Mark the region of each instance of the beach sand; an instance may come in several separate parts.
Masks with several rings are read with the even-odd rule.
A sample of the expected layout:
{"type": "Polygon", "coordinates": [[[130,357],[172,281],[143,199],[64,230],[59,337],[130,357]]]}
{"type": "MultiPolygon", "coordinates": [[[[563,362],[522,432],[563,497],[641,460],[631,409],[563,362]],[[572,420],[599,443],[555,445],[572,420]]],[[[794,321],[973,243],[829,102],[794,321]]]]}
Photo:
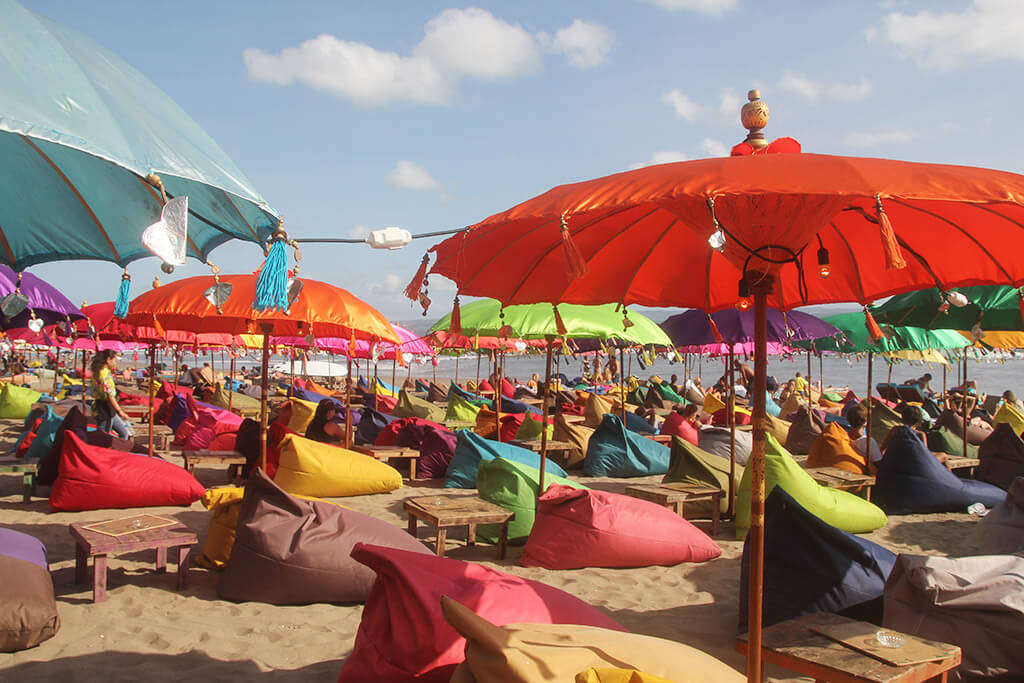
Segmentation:
{"type": "MultiPolygon", "coordinates": [[[[13,654],[0,654],[0,681],[119,682],[240,681],[323,683],[335,681],[354,640],[363,607],[320,604],[297,607],[225,602],[216,597],[218,574],[194,567],[188,590],[176,593],[174,575],[153,572],[154,550],[110,559],[107,601],[94,605],[91,601],[91,584],[74,586],[74,545],[67,528],[70,523],[99,521],[145,512],[174,517],[200,534],[200,550],[211,515],[198,502],[188,508],[172,507],[51,514],[45,497],[22,504],[20,475],[0,475],[0,506],[4,526],[38,537],[48,548],[62,624],[57,636],[38,647],[13,654]]],[[[474,561],[560,588],[604,610],[628,630],[694,645],[743,671],[744,659],[734,651],[742,543],[733,539],[733,525],[722,523],[715,539],[724,551],[721,557],[708,563],[634,569],[591,569],[560,571],[519,567],[520,547],[511,548],[507,559],[499,562],[493,545],[464,546],[465,532],[450,530],[447,557],[474,561]]],[[[947,555],[971,555],[976,518],[963,514],[893,516],[886,527],[865,536],[895,551],[947,555]]],[[[393,493],[340,499],[349,507],[406,528],[402,502],[441,487],[437,480],[412,483],[393,493]]],[[[621,492],[627,484],[658,482],[661,476],[629,480],[577,478],[593,487],[621,492]]],[[[197,469],[197,477],[207,486],[226,484],[225,470],[197,469]]],[[[772,680],[804,680],[777,669],[768,668],[772,680]]],[[[421,526],[421,537],[432,546],[433,534],[421,526]]],[[[710,523],[696,522],[707,532],[710,523]]]]}

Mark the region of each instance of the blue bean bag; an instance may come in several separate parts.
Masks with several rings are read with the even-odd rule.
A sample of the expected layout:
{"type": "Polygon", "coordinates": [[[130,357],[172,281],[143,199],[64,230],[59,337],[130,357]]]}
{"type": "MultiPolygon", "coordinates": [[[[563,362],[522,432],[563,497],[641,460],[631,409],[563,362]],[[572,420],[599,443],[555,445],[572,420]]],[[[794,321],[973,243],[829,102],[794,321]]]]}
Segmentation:
{"type": "Polygon", "coordinates": [[[373,444],[383,429],[397,419],[396,417],[380,412],[369,407],[365,407],[360,411],[360,415],[355,432],[355,440],[357,444],[373,444]]]}
{"type": "Polygon", "coordinates": [[[36,538],[10,529],[0,528],[0,652],[12,652],[36,646],[54,636],[59,627],[59,620],[51,576],[49,572],[45,546],[36,538]]]}
{"type": "MultiPolygon", "coordinates": [[[[878,621],[881,617],[881,602],[887,577],[895,564],[896,555],[879,545],[830,525],[805,509],[780,486],[776,486],[765,501],[765,535],[763,623],[766,627],[801,615],[819,612],[846,612],[856,618],[878,621]]],[[[749,534],[743,548],[739,608],[739,633],[748,629],[749,534]]]]}
{"type": "Polygon", "coordinates": [[[608,413],[603,416],[601,423],[590,438],[583,467],[585,476],[602,477],[636,477],[668,473],[671,452],[669,448],[635,433],[624,426],[618,415],[612,413],[608,413]]]}
{"type": "Polygon", "coordinates": [[[63,418],[55,414],[50,407],[46,407],[45,412],[39,425],[36,429],[36,435],[25,453],[24,458],[27,460],[37,460],[48,454],[53,445],[57,431],[63,422],[63,418]]]}
{"type": "Polygon", "coordinates": [[[657,434],[658,430],[643,418],[633,412],[627,411],[625,414],[625,424],[626,428],[633,432],[640,434],[657,434]]]}
{"type": "Polygon", "coordinates": [[[303,388],[292,386],[291,389],[291,397],[314,403],[318,403],[323,400],[331,397],[303,388]]]}
{"type": "MultiPolygon", "coordinates": [[[[540,467],[540,456],[533,451],[506,443],[487,439],[467,429],[457,431],[457,441],[455,451],[446,471],[444,488],[476,488],[479,464],[483,461],[489,461],[499,457],[536,468],[540,467]]],[[[545,472],[560,477],[567,477],[565,470],[548,458],[545,472]]]]}
{"type": "Polygon", "coordinates": [[[501,412],[506,413],[519,414],[526,413],[540,415],[541,411],[536,407],[517,400],[511,399],[506,397],[502,397],[501,402],[501,412]]]}
{"type": "Polygon", "coordinates": [[[172,400],[173,402],[171,412],[167,424],[173,432],[176,432],[182,423],[188,418],[190,414],[187,397],[183,394],[177,393],[172,400]]]}
{"type": "Polygon", "coordinates": [[[994,485],[978,481],[961,479],[948,470],[928,449],[912,429],[901,425],[892,434],[884,454],[883,460],[879,463],[873,495],[875,501],[890,513],[903,514],[941,512],[965,512],[967,507],[976,502],[980,502],[990,509],[1005,500],[1005,491],[994,485]]]}

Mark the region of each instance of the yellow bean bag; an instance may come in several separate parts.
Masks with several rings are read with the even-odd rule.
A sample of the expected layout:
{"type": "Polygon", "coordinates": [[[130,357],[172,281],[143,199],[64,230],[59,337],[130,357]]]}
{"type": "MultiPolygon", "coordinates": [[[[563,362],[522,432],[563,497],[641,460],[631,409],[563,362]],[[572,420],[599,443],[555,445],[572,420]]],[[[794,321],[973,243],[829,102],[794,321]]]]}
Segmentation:
{"type": "Polygon", "coordinates": [[[587,399],[584,409],[584,425],[596,429],[601,423],[605,414],[613,412],[614,408],[613,402],[595,394],[590,394],[587,399]]]}
{"type": "Polygon", "coordinates": [[[291,418],[288,424],[288,428],[298,434],[304,435],[313,418],[318,404],[313,402],[306,401],[295,398],[291,398],[291,418]]]}
{"type": "Polygon", "coordinates": [[[789,430],[791,423],[786,420],[767,414],[765,416],[767,431],[773,435],[777,441],[784,444],[787,439],[789,430]]]}
{"type": "Polygon", "coordinates": [[[1024,415],[1020,411],[1010,404],[1004,403],[997,411],[993,418],[993,422],[996,426],[1001,423],[1006,423],[1010,425],[1014,432],[1020,435],[1024,432],[1024,415]]]}
{"type": "Polygon", "coordinates": [[[647,674],[632,670],[605,668],[593,668],[577,674],[574,683],[676,683],[664,678],[647,674]]]}
{"type": "Polygon", "coordinates": [[[714,394],[708,393],[705,397],[702,410],[710,416],[719,410],[723,409],[727,406],[719,397],[714,394]]]}
{"type": "Polygon", "coordinates": [[[218,383],[215,391],[209,402],[210,403],[225,410],[229,408],[229,399],[231,408],[244,411],[260,410],[260,400],[238,392],[230,392],[224,389],[223,385],[218,383]]]}
{"type": "Polygon", "coordinates": [[[719,660],[691,646],[654,637],[587,626],[559,624],[517,624],[498,627],[458,602],[442,596],[441,605],[445,620],[466,640],[465,661],[456,668],[450,683],[530,683],[574,681],[577,673],[593,667],[629,667],[677,683],[745,681],[745,677],[719,660]]]}
{"type": "Polygon", "coordinates": [[[590,438],[594,434],[595,429],[576,423],[569,423],[564,415],[559,413],[554,416],[553,434],[552,438],[557,441],[562,441],[571,444],[571,448],[565,456],[552,457],[553,460],[566,469],[579,469],[583,466],[590,438]]]}
{"type": "Polygon", "coordinates": [[[314,441],[290,433],[281,441],[279,465],[274,482],[288,493],[323,498],[340,497],[389,492],[401,488],[402,482],[400,473],[392,467],[369,456],[335,446],[314,441]]]}

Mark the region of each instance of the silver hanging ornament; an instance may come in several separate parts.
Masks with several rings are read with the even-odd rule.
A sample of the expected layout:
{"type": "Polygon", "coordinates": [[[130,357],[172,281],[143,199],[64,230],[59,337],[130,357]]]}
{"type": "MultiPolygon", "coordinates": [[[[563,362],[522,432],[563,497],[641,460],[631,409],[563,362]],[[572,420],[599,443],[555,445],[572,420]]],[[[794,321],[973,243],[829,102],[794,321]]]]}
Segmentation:
{"type": "Polygon", "coordinates": [[[216,308],[218,314],[222,313],[223,306],[231,295],[233,288],[232,284],[217,282],[205,290],[203,294],[205,299],[216,308]]]}
{"type": "Polygon", "coordinates": [[[17,289],[16,290],[0,299],[0,311],[6,319],[10,320],[28,308],[29,298],[17,289]]]}
{"type": "Polygon", "coordinates": [[[287,282],[287,295],[289,308],[293,305],[301,293],[304,285],[302,281],[297,277],[290,277],[287,282]]]}
{"type": "Polygon", "coordinates": [[[37,334],[41,332],[44,326],[43,320],[36,317],[34,311],[30,311],[31,317],[27,324],[28,328],[33,332],[37,334]]]}

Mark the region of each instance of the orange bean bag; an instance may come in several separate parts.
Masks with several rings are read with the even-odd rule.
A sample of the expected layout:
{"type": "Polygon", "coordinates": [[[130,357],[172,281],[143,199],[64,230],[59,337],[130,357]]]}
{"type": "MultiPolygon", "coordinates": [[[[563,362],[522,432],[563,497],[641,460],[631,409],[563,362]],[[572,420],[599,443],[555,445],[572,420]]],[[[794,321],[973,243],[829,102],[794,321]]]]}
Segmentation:
{"type": "Polygon", "coordinates": [[[858,474],[863,474],[868,471],[869,465],[866,457],[855,450],[846,431],[837,423],[833,422],[828,424],[815,441],[812,447],[805,466],[809,468],[824,467],[832,467],[858,474]]]}

